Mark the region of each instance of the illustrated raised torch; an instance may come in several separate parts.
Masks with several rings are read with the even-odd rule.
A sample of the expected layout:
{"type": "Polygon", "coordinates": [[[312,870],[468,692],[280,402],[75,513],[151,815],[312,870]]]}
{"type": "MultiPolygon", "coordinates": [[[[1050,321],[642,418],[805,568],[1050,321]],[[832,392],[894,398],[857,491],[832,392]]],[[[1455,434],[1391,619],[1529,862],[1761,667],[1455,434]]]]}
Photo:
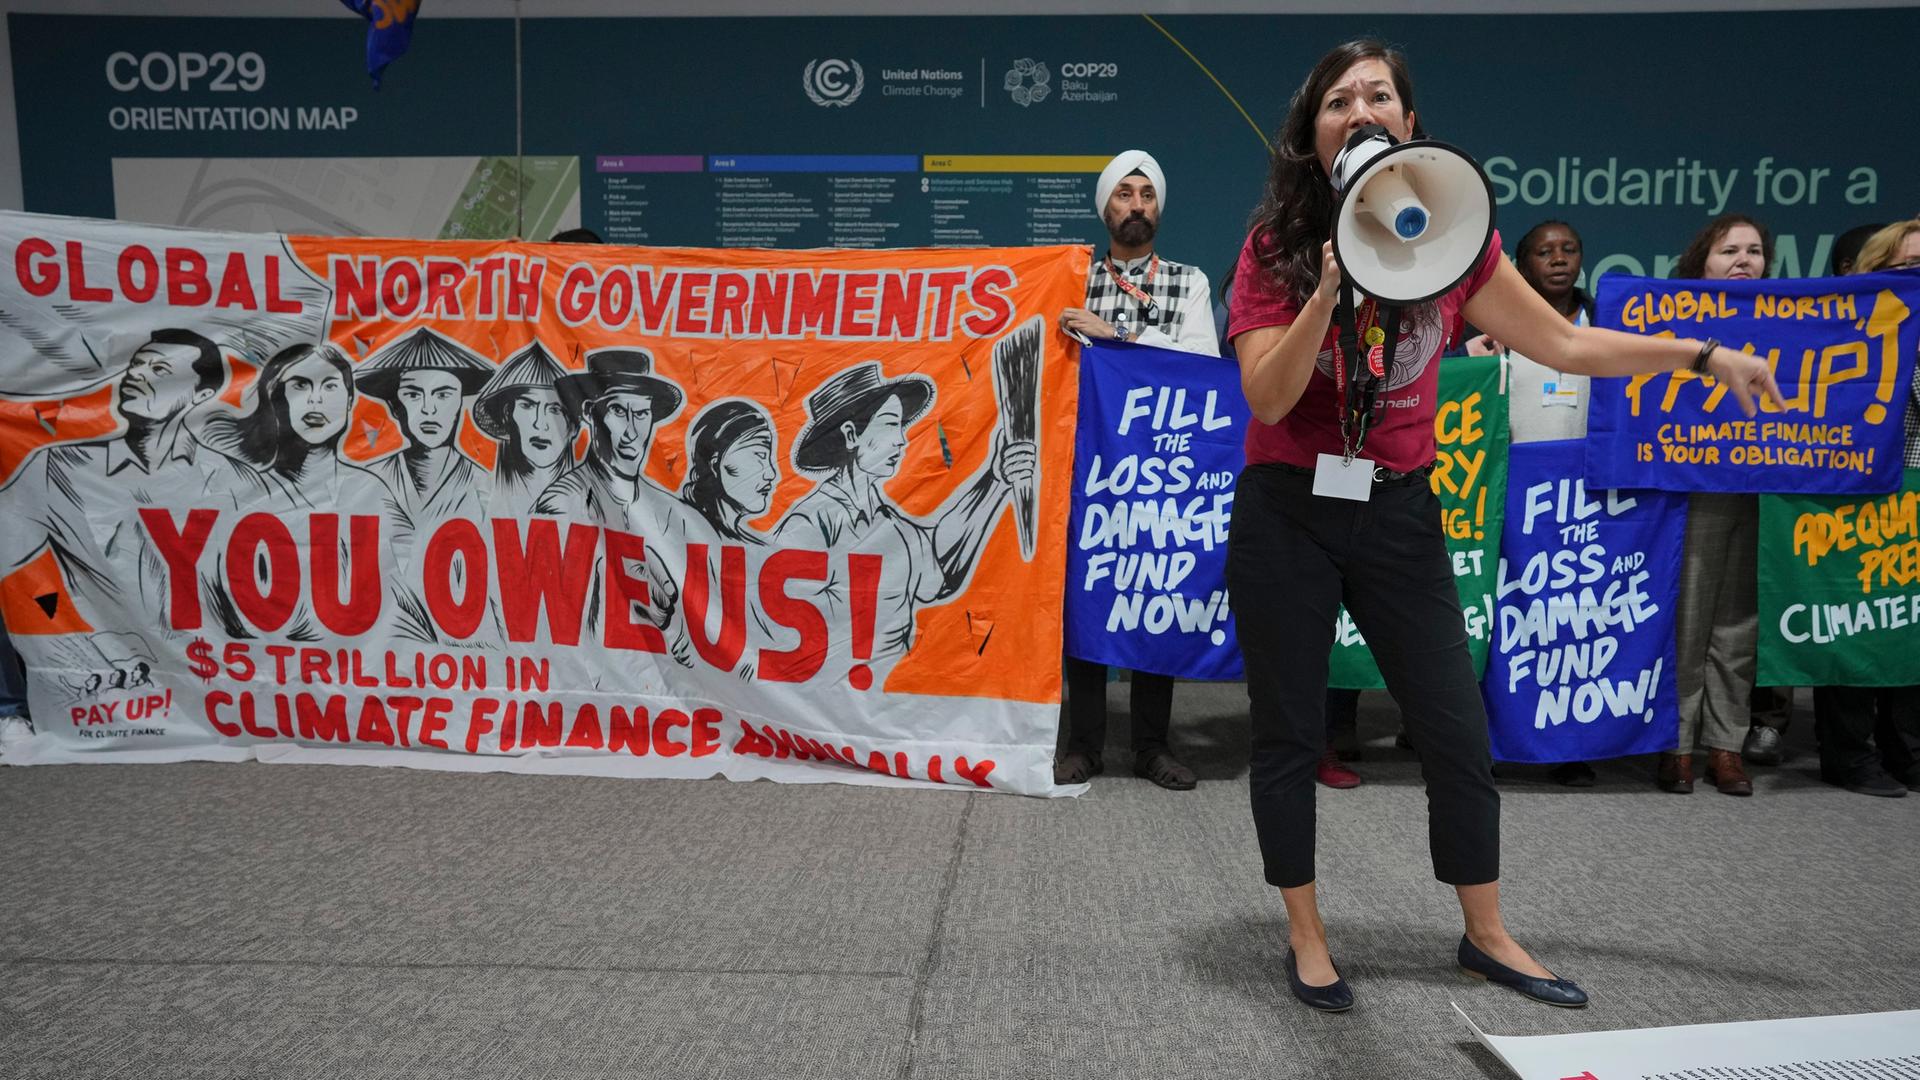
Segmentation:
{"type": "MultiPolygon", "coordinates": [[[[1044,320],[1037,315],[996,343],[993,352],[994,373],[1002,425],[1008,438],[1015,441],[1033,441],[1037,439],[1038,394],[1042,364],[1044,320]]],[[[1024,558],[1031,560],[1036,544],[1036,493],[1034,480],[1030,478],[1015,485],[1013,494],[1018,534],[1024,558]]]]}

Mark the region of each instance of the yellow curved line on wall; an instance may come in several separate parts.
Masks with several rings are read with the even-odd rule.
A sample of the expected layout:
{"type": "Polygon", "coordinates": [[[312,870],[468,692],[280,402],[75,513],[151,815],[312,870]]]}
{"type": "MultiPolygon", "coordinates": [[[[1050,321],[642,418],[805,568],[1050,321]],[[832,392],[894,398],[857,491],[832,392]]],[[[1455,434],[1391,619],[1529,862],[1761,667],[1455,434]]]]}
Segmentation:
{"type": "Polygon", "coordinates": [[[1170,41],[1207,76],[1253,129],[1263,148],[1269,147],[1269,140],[1266,134],[1233,95],[1198,57],[1193,54],[1186,46],[1151,15],[1143,14],[1143,18],[1170,41]]]}

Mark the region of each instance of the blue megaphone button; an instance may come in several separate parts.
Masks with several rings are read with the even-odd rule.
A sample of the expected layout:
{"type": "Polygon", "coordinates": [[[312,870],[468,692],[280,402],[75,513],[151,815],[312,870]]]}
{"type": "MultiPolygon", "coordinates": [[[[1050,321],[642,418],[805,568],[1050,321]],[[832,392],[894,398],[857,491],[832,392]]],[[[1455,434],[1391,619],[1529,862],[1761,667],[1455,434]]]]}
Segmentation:
{"type": "Polygon", "coordinates": [[[1401,238],[1409,240],[1419,237],[1428,228],[1429,216],[1423,209],[1416,207],[1405,207],[1397,214],[1395,220],[1395,229],[1401,238]]]}

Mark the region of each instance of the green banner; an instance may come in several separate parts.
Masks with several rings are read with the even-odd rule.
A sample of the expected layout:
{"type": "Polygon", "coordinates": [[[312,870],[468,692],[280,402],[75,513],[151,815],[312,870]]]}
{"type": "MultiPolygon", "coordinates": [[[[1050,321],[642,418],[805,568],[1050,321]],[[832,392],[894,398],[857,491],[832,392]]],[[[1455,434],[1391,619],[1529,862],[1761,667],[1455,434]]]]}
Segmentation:
{"type": "MultiPolygon", "coordinates": [[[[1509,438],[1508,401],[1499,356],[1447,358],[1441,363],[1435,423],[1437,461],[1430,481],[1442,508],[1443,524],[1461,598],[1464,619],[1476,673],[1484,670],[1493,631],[1495,577],[1505,504],[1509,438]]],[[[1381,689],[1385,684],[1358,629],[1344,609],[1338,615],[1328,685],[1341,688],[1381,689]]]]}
{"type": "Polygon", "coordinates": [[[1907,469],[1900,492],[1874,496],[1761,496],[1758,562],[1759,631],[1757,684],[1777,686],[1903,686],[1920,684],[1920,469],[1907,469]]]}

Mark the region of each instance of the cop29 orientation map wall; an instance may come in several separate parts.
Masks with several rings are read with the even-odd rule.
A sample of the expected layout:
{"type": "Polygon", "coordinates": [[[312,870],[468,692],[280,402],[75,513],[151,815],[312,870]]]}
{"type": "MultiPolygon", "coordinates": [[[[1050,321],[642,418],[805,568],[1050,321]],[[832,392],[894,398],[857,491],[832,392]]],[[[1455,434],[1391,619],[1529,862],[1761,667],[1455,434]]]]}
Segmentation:
{"type": "MultiPolygon", "coordinates": [[[[1373,32],[1404,45],[1412,62],[1420,119],[1486,165],[1509,243],[1544,218],[1567,219],[1584,234],[1587,272],[1664,275],[1691,235],[1718,212],[1749,211],[1779,234],[1779,277],[1823,274],[1836,233],[1920,212],[1920,147],[1842,81],[1818,76],[1870,43],[1920,38],[1920,9],[1522,15],[1055,15],[1024,17],[541,18],[530,3],[522,29],[525,160],[515,160],[515,31],[509,20],[457,18],[426,4],[407,52],[372,90],[365,73],[365,22],[349,18],[179,18],[16,14],[8,17],[26,210],[217,228],[329,234],[543,238],[574,219],[621,243],[700,246],[1005,246],[1106,241],[1092,208],[1093,178],[1111,154],[1134,145],[1154,152],[1169,178],[1162,252],[1222,276],[1238,250],[1288,98],[1318,56],[1336,42],[1373,32]],[[526,188],[524,226],[512,213],[515,185],[526,188]]],[[[1920,69],[1880,63],[1870,79],[1876,102],[1920,101],[1920,69]]]]}
{"type": "Polygon", "coordinates": [[[210,233],[7,213],[0,216],[0,606],[29,671],[34,734],[6,749],[8,763],[274,759],[629,775],[928,782],[1035,794],[1051,792],[1076,367],[1050,316],[1083,294],[1086,248],[787,253],[465,242],[407,242],[210,233]]]}

